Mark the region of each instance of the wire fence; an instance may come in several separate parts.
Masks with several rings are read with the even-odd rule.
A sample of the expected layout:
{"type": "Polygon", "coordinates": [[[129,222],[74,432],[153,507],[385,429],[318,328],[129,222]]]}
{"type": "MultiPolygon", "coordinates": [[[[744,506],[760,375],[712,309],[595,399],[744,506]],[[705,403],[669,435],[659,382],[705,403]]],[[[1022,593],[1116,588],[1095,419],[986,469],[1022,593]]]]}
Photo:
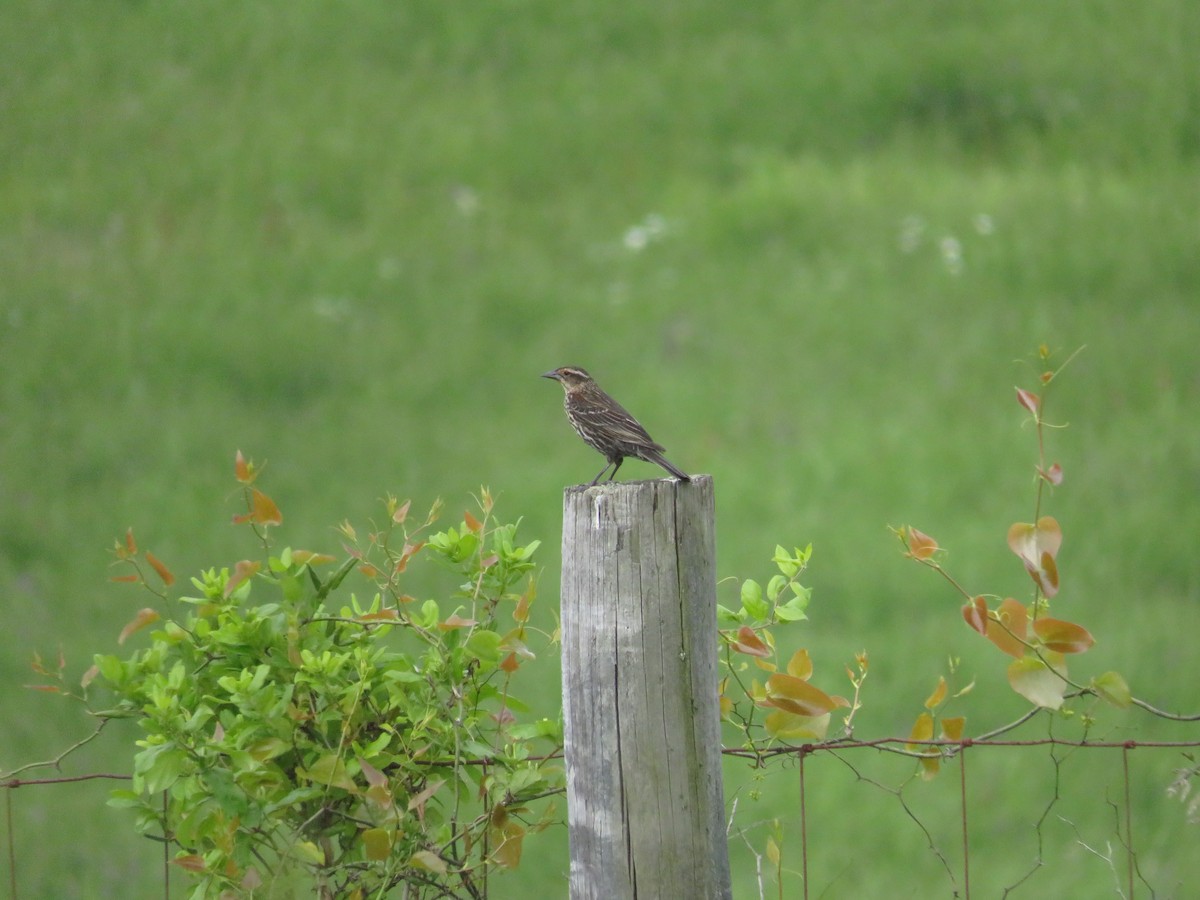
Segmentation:
{"type": "MultiPolygon", "coordinates": [[[[1056,886],[1073,883],[1072,893],[1055,896],[1191,897],[1200,877],[1195,844],[1200,833],[1184,830],[1200,826],[1200,793],[1190,794],[1200,771],[1193,754],[1200,740],[1089,740],[1048,736],[1028,739],[915,740],[896,737],[753,749],[727,748],[724,755],[760,765],[783,762],[795,765],[793,793],[799,829],[799,847],[784,853],[773,840],[758,848],[735,823],[738,797],[730,821],[731,836],[740,836],[756,860],[758,897],[931,896],[968,897],[1048,896],[1037,875],[1045,868],[1056,886]],[[829,848],[827,821],[830,803],[813,803],[813,791],[829,784],[832,762],[849,774],[851,781],[891,796],[942,878],[942,887],[922,879],[930,869],[915,862],[909,867],[919,884],[887,884],[885,893],[863,893],[863,885],[889,867],[877,860],[869,846],[829,848]],[[1017,770],[1027,774],[1038,758],[1050,764],[1044,797],[1017,822],[1001,796],[1013,766],[998,763],[998,754],[1019,755],[1017,770]],[[871,764],[860,757],[869,752],[946,764],[935,780],[938,800],[926,811],[912,793],[923,780],[909,762],[908,774],[892,784],[868,772],[871,764]],[[1076,754],[1084,752],[1116,756],[1113,784],[1100,784],[1094,765],[1081,765],[1084,780],[1078,784],[1065,776],[1076,754]],[[1106,822],[1098,823],[1093,813],[1082,826],[1069,809],[1079,804],[1103,804],[1106,822]],[[1072,855],[1100,864],[1103,876],[1091,879],[1072,869],[1072,855]],[[1057,829],[1078,852],[1070,855],[1051,836],[1057,829]],[[1135,760],[1153,756],[1153,764],[1136,773],[1135,760]],[[1142,831],[1154,834],[1154,840],[1143,841],[1142,831]],[[1101,881],[1107,893],[1095,893],[1101,881]]],[[[881,817],[878,799],[854,795],[839,781],[836,815],[881,817]]],[[[861,830],[867,836],[878,835],[877,823],[861,830]]]]}

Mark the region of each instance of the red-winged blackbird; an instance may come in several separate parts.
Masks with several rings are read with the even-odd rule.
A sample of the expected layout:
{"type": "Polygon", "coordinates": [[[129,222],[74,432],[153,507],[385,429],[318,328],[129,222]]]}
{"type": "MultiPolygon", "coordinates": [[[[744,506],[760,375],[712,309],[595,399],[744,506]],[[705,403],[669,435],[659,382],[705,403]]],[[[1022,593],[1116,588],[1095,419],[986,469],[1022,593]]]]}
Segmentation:
{"type": "Polygon", "coordinates": [[[657,464],[681,480],[690,482],[690,477],[665,459],[662,446],[656,443],[632,415],[597,385],[587,371],[577,366],[565,366],[546,373],[541,376],[559,381],[565,392],[564,405],[568,419],[583,441],[606,457],[607,463],[590,484],[594,486],[609,468],[613,467],[608,480],[613,480],[625,457],[632,457],[657,464]]]}

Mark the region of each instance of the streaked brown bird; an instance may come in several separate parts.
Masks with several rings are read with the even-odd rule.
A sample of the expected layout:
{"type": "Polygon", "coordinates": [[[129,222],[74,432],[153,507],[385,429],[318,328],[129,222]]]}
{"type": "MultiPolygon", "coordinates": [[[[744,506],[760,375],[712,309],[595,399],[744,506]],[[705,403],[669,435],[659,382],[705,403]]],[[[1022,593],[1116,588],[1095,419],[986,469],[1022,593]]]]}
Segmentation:
{"type": "Polygon", "coordinates": [[[558,381],[565,390],[564,406],[569,422],[584,442],[605,456],[607,463],[590,484],[595,486],[611,465],[612,471],[607,480],[613,480],[625,457],[632,457],[657,464],[680,480],[690,481],[690,477],[663,457],[664,448],[653,440],[640,423],[608,394],[599,387],[586,370],[576,366],[564,366],[541,375],[558,381]]]}

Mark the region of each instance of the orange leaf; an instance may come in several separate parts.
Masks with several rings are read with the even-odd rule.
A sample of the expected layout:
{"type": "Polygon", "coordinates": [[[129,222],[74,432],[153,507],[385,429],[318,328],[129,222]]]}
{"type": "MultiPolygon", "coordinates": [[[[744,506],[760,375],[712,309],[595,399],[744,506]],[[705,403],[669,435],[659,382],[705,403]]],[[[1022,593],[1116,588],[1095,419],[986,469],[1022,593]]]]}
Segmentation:
{"type": "Polygon", "coordinates": [[[1042,555],[1040,568],[1036,570],[1029,570],[1032,577],[1042,590],[1047,598],[1052,598],[1057,594],[1059,586],[1059,579],[1056,562],[1047,550],[1042,555]]]}
{"type": "Polygon", "coordinates": [[[982,596],[978,596],[962,607],[963,618],[970,627],[982,635],[986,635],[988,611],[986,600],[982,596]]]}
{"type": "Polygon", "coordinates": [[[1052,618],[1039,618],[1033,624],[1033,629],[1048,650],[1063,653],[1082,653],[1094,645],[1094,639],[1086,629],[1074,623],[1052,618]]]}
{"type": "Polygon", "coordinates": [[[123,644],[128,637],[145,627],[157,621],[161,618],[160,614],[155,610],[151,608],[142,608],[137,614],[122,630],[118,639],[118,644],[123,644]]]}
{"type": "Polygon", "coordinates": [[[914,559],[923,560],[930,558],[939,548],[936,540],[909,525],[907,531],[909,555],[914,559]]]}
{"type": "Polygon", "coordinates": [[[510,652],[499,664],[499,668],[506,673],[511,675],[518,669],[520,662],[518,655],[514,652],[510,652]]]}
{"type": "Polygon", "coordinates": [[[464,522],[469,530],[475,533],[479,533],[482,529],[483,526],[481,522],[468,510],[464,512],[464,522]]]}
{"type": "Polygon", "coordinates": [[[1037,415],[1040,402],[1039,396],[1024,389],[1016,388],[1018,402],[1032,414],[1037,415]]]}
{"type": "Polygon", "coordinates": [[[934,690],[924,703],[926,709],[932,711],[944,701],[947,693],[947,685],[944,677],[939,676],[939,681],[934,690]]]}
{"type": "Polygon", "coordinates": [[[235,461],[235,477],[237,481],[243,484],[250,484],[255,478],[254,468],[252,463],[248,463],[240,449],[236,452],[235,461]]]}
{"type": "Polygon", "coordinates": [[[234,573],[225,587],[224,595],[227,599],[241,583],[254,576],[261,569],[261,563],[256,561],[244,560],[236,563],[234,573]]]}
{"type": "Polygon", "coordinates": [[[1026,647],[1024,642],[1027,634],[1027,613],[1025,607],[1018,601],[1012,598],[1005,598],[992,616],[988,619],[986,637],[1003,652],[1018,659],[1024,656],[1026,647]]]}
{"type": "Polygon", "coordinates": [[[943,739],[954,741],[958,741],[962,739],[965,723],[965,717],[960,716],[956,717],[948,717],[941,720],[941,735],[943,739]]]}
{"type": "Polygon", "coordinates": [[[733,650],[752,656],[764,658],[771,656],[771,651],[750,626],[743,626],[739,629],[737,640],[732,643],[733,650]]]}
{"type": "Polygon", "coordinates": [[[171,571],[159,560],[148,551],[144,554],[147,562],[155,571],[166,586],[172,585],[175,581],[175,577],[171,571]]]}
{"type": "MultiPolygon", "coordinates": [[[[910,733],[910,741],[922,742],[932,740],[934,720],[928,712],[923,712],[916,719],[910,733]]],[[[907,743],[906,747],[910,752],[923,753],[930,752],[930,747],[920,743],[907,743]]],[[[937,752],[935,748],[933,752],[937,752]]]]}
{"type": "Polygon", "coordinates": [[[1036,524],[1024,523],[1014,523],[1008,531],[1007,541],[1011,551],[1028,564],[1037,564],[1045,553],[1049,553],[1051,557],[1056,557],[1062,542],[1063,535],[1059,524],[1053,517],[1043,516],[1036,524]]]}
{"type": "Polygon", "coordinates": [[[252,489],[252,507],[253,519],[256,524],[269,525],[280,525],[282,521],[282,514],[272,499],[257,489],[252,489]]]}
{"type": "Polygon", "coordinates": [[[521,623],[525,623],[529,620],[532,586],[530,590],[520,596],[514,609],[513,616],[514,621],[521,623]]]}
{"type": "Polygon", "coordinates": [[[140,581],[139,576],[135,575],[124,575],[122,576],[114,576],[109,579],[113,582],[124,583],[131,583],[140,581]]]}
{"type": "Polygon", "coordinates": [[[126,530],[125,544],[128,554],[132,556],[137,554],[137,547],[131,527],[126,530]]]}
{"type": "Polygon", "coordinates": [[[789,661],[786,668],[787,674],[806,681],[810,678],[813,671],[812,662],[807,650],[802,649],[795,652],[789,661]]]}
{"type": "Polygon", "coordinates": [[[1022,561],[1031,577],[1047,597],[1052,597],[1057,593],[1059,582],[1055,559],[1063,538],[1060,526],[1053,517],[1046,516],[1039,519],[1036,524],[1016,523],[1010,527],[1007,537],[1008,546],[1022,561]]]}
{"type": "Polygon", "coordinates": [[[803,716],[816,717],[829,712],[838,705],[838,701],[806,681],[784,673],[777,673],[770,676],[767,681],[767,697],[766,704],[788,712],[803,716]]]}
{"type": "Polygon", "coordinates": [[[406,518],[411,504],[411,500],[406,500],[403,504],[398,507],[392,516],[393,520],[396,524],[402,524],[406,518]]]}

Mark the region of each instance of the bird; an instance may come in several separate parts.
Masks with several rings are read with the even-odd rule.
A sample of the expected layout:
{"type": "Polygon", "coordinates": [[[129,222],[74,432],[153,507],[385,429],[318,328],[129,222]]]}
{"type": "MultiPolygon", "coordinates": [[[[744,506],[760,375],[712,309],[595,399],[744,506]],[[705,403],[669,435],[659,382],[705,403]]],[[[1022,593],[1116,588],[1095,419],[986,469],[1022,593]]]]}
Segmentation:
{"type": "Polygon", "coordinates": [[[595,486],[604,474],[612,467],[608,482],[613,480],[625,457],[632,457],[657,464],[681,481],[691,481],[690,476],[663,457],[664,448],[654,441],[642,425],[612,397],[599,387],[587,371],[577,366],[562,366],[540,376],[558,381],[565,390],[564,405],[569,422],[584,442],[606,457],[606,464],[588,486],[595,486]]]}

